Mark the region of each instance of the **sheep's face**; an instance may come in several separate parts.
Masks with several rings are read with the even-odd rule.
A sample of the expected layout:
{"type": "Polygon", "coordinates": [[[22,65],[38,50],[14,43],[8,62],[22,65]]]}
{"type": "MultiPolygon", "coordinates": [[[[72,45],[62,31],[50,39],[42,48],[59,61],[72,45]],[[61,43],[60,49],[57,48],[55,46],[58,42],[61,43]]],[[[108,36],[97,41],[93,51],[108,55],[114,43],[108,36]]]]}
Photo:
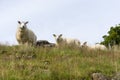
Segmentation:
{"type": "Polygon", "coordinates": [[[54,34],[52,35],[54,36],[57,43],[61,43],[63,41],[62,34],[58,35],[58,36],[54,34]]]}
{"type": "Polygon", "coordinates": [[[22,22],[18,21],[19,27],[22,31],[23,30],[27,28],[26,23],[27,25],[28,21],[26,22],[22,22]]]}

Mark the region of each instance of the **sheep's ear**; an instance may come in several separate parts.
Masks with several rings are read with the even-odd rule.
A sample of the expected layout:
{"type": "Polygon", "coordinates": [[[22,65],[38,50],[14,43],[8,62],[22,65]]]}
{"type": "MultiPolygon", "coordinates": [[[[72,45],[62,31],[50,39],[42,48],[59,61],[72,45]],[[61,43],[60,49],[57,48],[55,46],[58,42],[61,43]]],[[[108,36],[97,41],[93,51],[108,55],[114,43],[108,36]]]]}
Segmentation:
{"type": "Polygon", "coordinates": [[[82,43],[85,45],[88,43],[86,42],[82,43]]]}
{"type": "Polygon", "coordinates": [[[27,24],[29,22],[27,21],[24,23],[27,24]]]}
{"type": "Polygon", "coordinates": [[[19,24],[22,24],[20,23],[22,22],[18,21],[19,24]]]}
{"type": "Polygon", "coordinates": [[[55,36],[57,35],[53,34],[54,37],[57,37],[55,36]]]}
{"type": "Polygon", "coordinates": [[[60,34],[59,37],[62,37],[62,34],[60,34]]]}

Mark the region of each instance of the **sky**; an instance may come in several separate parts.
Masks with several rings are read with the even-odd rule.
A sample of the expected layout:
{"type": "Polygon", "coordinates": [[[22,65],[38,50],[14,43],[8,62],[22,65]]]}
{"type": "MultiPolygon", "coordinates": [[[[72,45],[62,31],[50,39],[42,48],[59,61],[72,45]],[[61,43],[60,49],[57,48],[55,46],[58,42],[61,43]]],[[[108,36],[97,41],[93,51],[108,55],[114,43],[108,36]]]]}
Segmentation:
{"type": "Polygon", "coordinates": [[[56,35],[63,34],[63,37],[71,38],[75,38],[80,40],[81,42],[82,43],[86,41],[90,44],[94,44],[103,41],[103,40],[102,36],[107,34],[108,30],[109,32],[110,27],[114,26],[120,23],[120,4],[119,6],[120,0],[0,0],[0,43],[18,44],[18,43],[15,36],[16,35],[16,31],[18,26],[18,22],[16,21],[28,21],[27,27],[33,31],[36,35],[37,36],[37,40],[47,40],[50,42],[56,43],[55,42],[55,38],[54,40],[53,34],[58,34],[56,35]]]}

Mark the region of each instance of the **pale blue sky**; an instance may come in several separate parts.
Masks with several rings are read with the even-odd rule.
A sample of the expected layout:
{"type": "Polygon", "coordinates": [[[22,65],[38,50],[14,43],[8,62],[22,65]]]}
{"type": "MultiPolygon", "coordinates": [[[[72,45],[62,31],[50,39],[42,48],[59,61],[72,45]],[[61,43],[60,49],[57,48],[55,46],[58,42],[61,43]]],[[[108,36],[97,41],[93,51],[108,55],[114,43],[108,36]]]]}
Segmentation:
{"type": "Polygon", "coordinates": [[[29,21],[28,26],[28,28],[32,29],[35,33],[37,36],[38,40],[47,40],[51,42],[55,42],[54,37],[53,38],[52,34],[63,34],[63,36],[71,38],[76,38],[80,40],[81,42],[88,41],[88,43],[93,44],[97,42],[99,42],[103,40],[102,37],[103,35],[107,34],[108,31],[110,27],[120,23],[120,0],[0,0],[0,41],[1,43],[5,43],[7,42],[11,44],[17,44],[17,42],[15,36],[18,23],[17,22],[18,20],[23,21],[29,21]]]}

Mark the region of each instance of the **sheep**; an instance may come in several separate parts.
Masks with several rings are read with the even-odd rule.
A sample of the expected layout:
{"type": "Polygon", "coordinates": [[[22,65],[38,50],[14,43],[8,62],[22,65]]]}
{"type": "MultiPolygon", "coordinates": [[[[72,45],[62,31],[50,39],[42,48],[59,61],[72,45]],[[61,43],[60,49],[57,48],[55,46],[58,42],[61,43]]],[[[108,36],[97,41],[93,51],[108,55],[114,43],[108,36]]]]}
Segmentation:
{"type": "Polygon", "coordinates": [[[55,47],[55,43],[51,43],[46,40],[39,40],[36,42],[36,46],[49,47],[55,47]]]}
{"type": "Polygon", "coordinates": [[[51,44],[46,40],[39,40],[37,41],[36,42],[36,46],[43,46],[49,44],[51,44]]]}
{"type": "Polygon", "coordinates": [[[86,48],[92,50],[107,50],[106,46],[105,46],[101,44],[89,45],[88,46],[87,42],[84,42],[81,47],[84,48],[86,48]]]}
{"type": "Polygon", "coordinates": [[[58,36],[54,34],[53,35],[56,41],[56,45],[59,46],[65,46],[66,45],[71,46],[75,46],[80,47],[80,41],[77,39],[64,38],[63,39],[62,34],[58,35],[58,36]]]}
{"type": "Polygon", "coordinates": [[[105,46],[101,44],[96,44],[92,46],[88,46],[92,49],[103,50],[107,50],[106,46],[105,46]]]}
{"type": "Polygon", "coordinates": [[[88,46],[87,47],[87,42],[85,42],[80,46],[83,48],[87,48],[88,46]]]}
{"type": "Polygon", "coordinates": [[[28,29],[26,24],[28,24],[28,20],[27,22],[22,22],[18,21],[18,26],[16,34],[16,39],[20,45],[24,44],[31,45],[35,45],[37,38],[35,34],[32,32],[34,31],[32,31],[29,29],[28,29]]]}

